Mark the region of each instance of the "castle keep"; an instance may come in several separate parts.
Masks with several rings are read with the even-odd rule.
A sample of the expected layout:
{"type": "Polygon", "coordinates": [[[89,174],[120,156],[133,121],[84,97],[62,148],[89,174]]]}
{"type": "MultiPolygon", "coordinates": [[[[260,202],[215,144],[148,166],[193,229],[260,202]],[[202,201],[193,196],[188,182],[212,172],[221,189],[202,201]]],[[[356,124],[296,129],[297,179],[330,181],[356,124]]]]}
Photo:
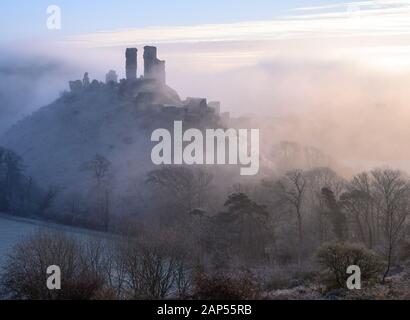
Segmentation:
{"type": "MultiPolygon", "coordinates": [[[[159,60],[157,57],[157,48],[152,46],[145,46],[143,55],[144,61],[144,79],[149,80],[156,80],[159,84],[164,85],[166,84],[165,61],[159,60]]],[[[137,56],[138,50],[135,48],[126,48],[126,80],[132,81],[137,79],[137,56]]]]}

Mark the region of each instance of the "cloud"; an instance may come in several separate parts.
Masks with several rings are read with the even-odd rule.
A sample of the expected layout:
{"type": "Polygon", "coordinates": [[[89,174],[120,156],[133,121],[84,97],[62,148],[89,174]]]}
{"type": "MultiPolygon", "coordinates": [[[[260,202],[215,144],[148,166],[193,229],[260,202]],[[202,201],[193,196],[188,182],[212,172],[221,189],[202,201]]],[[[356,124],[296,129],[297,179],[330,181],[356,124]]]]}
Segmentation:
{"type": "Polygon", "coordinates": [[[64,41],[94,47],[135,45],[153,42],[157,44],[166,43],[208,42],[223,41],[259,41],[318,38],[338,38],[349,37],[378,36],[388,35],[401,36],[410,34],[410,1],[396,1],[371,1],[355,2],[317,7],[297,8],[295,12],[301,12],[305,14],[296,14],[271,20],[218,24],[206,24],[202,25],[169,27],[165,26],[115,30],[69,36],[64,41]]]}
{"type": "Polygon", "coordinates": [[[2,51],[0,62],[0,134],[2,133],[18,120],[56,98],[59,92],[63,90],[66,86],[64,77],[67,71],[65,64],[58,60],[38,56],[34,57],[30,57],[15,53],[2,51]]]}
{"type": "Polygon", "coordinates": [[[206,61],[218,68],[227,68],[244,67],[255,61],[272,58],[278,55],[297,56],[301,59],[312,56],[326,60],[348,60],[357,61],[371,67],[384,68],[388,71],[410,70],[410,1],[398,0],[387,1],[386,0],[372,1],[348,2],[340,4],[299,8],[290,11],[291,15],[279,17],[272,20],[186,26],[165,26],[112,30],[68,36],[64,38],[63,43],[73,46],[104,49],[152,44],[168,47],[176,46],[180,49],[178,53],[171,55],[162,49],[165,58],[179,59],[195,67],[196,61],[206,61]],[[192,55],[191,47],[200,46],[204,51],[192,55]],[[183,53],[187,47],[187,54],[183,53]]]}
{"type": "Polygon", "coordinates": [[[297,8],[291,9],[291,11],[300,11],[304,12],[309,11],[318,11],[341,10],[345,10],[349,8],[356,7],[362,9],[375,9],[386,8],[405,7],[410,4],[410,0],[373,0],[371,1],[357,1],[342,3],[333,4],[318,6],[299,7],[297,8]]]}
{"type": "MultiPolygon", "coordinates": [[[[207,97],[212,100],[221,100],[223,111],[230,111],[235,117],[253,113],[260,120],[254,127],[268,127],[269,135],[261,138],[268,142],[285,140],[315,147],[329,154],[341,164],[358,170],[375,166],[386,165],[410,171],[408,140],[410,133],[410,112],[408,108],[410,75],[405,73],[401,74],[389,73],[383,70],[367,68],[361,64],[346,60],[325,60],[320,56],[290,56],[286,54],[260,59],[249,58],[249,65],[237,68],[228,68],[215,71],[214,63],[209,63],[211,53],[205,52],[203,63],[199,58],[195,59],[196,67],[181,67],[182,62],[177,62],[172,71],[168,71],[172,82],[183,96],[187,94],[207,97]]],[[[197,52],[192,48],[189,53],[197,52]]],[[[201,48],[197,48],[198,52],[203,52],[201,48]]],[[[224,53],[227,48],[220,48],[224,53]]],[[[219,59],[216,53],[214,59],[219,59]]]]}

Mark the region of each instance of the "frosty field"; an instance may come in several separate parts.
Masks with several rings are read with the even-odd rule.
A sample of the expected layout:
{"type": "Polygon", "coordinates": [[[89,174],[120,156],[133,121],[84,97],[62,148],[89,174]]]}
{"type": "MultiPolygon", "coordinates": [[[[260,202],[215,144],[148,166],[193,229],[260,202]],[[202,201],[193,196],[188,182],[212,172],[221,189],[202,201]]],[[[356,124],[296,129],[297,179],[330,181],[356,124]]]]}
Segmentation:
{"type": "Polygon", "coordinates": [[[27,219],[11,217],[9,216],[0,214],[0,268],[4,262],[7,256],[18,242],[31,234],[42,230],[59,231],[64,232],[83,239],[97,238],[101,239],[105,236],[101,233],[89,231],[82,229],[67,227],[45,222],[38,221],[27,219]]]}

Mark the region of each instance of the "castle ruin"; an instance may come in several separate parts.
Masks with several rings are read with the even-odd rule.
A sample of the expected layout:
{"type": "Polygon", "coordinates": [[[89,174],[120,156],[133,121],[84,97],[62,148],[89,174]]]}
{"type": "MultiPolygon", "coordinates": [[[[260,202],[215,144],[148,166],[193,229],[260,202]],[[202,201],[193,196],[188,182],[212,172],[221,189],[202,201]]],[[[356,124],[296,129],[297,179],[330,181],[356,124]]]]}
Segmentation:
{"type": "MultiPolygon", "coordinates": [[[[143,55],[144,61],[144,79],[149,80],[154,80],[161,84],[165,86],[166,82],[165,61],[159,60],[157,57],[157,48],[152,46],[145,46],[143,55]]],[[[137,79],[137,56],[138,50],[135,48],[126,48],[126,80],[132,81],[137,79]]]]}
{"type": "Polygon", "coordinates": [[[70,88],[72,93],[79,93],[86,89],[90,90],[98,88],[104,88],[104,85],[108,85],[122,96],[132,100],[136,109],[141,112],[150,112],[159,113],[178,120],[196,121],[200,121],[204,119],[229,118],[229,113],[220,114],[220,102],[215,101],[208,103],[206,98],[192,98],[190,97],[182,101],[176,91],[166,85],[166,78],[165,61],[158,59],[157,54],[157,48],[153,46],[145,46],[143,55],[144,63],[144,73],[139,78],[137,75],[137,66],[138,52],[137,48],[127,48],[125,52],[125,69],[126,79],[121,79],[118,83],[118,76],[114,70],[110,70],[106,76],[106,83],[100,83],[94,79],[90,86],[87,72],[84,81],[70,81],[70,88]]]}

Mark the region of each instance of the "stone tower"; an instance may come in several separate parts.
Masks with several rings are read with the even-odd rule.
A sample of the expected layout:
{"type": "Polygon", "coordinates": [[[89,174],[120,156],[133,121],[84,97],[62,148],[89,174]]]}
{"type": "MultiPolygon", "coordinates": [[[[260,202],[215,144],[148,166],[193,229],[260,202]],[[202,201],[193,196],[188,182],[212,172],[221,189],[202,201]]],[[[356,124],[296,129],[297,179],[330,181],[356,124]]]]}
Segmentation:
{"type": "Polygon", "coordinates": [[[115,70],[110,70],[106,75],[106,83],[108,84],[112,82],[113,83],[117,83],[118,81],[118,76],[115,70]]]}
{"type": "Polygon", "coordinates": [[[165,65],[165,61],[162,61],[157,58],[157,48],[152,46],[144,46],[144,78],[148,79],[152,79],[157,81],[165,86],[166,80],[165,65]]]}
{"type": "Polygon", "coordinates": [[[88,87],[90,84],[89,74],[87,71],[84,75],[83,80],[83,87],[88,87]]]}
{"type": "Polygon", "coordinates": [[[126,79],[129,80],[135,80],[137,77],[137,49],[135,48],[127,48],[126,51],[126,79]]]}

